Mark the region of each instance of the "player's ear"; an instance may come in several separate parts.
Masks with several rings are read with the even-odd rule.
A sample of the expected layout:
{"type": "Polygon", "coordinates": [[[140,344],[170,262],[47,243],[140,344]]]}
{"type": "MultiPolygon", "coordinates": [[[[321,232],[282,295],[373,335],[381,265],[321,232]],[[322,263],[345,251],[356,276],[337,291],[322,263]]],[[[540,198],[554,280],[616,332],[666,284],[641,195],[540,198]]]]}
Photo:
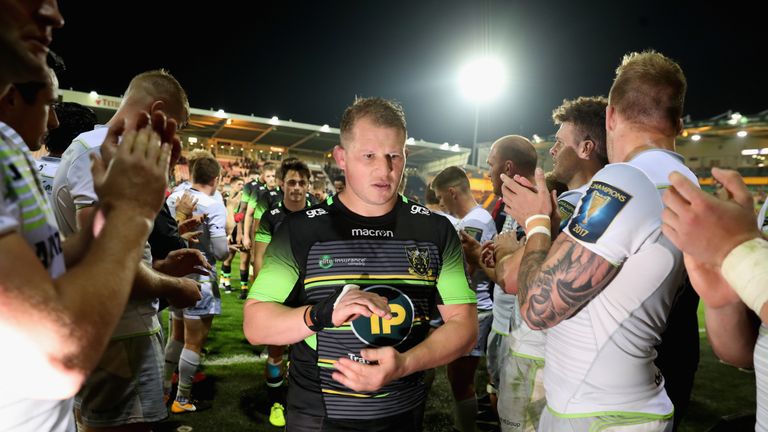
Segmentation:
{"type": "Polygon", "coordinates": [[[341,145],[336,145],[333,149],[333,156],[337,164],[342,170],[346,170],[346,161],[345,159],[346,155],[344,149],[341,145]]]}
{"type": "Polygon", "coordinates": [[[595,151],[595,142],[591,139],[587,138],[581,142],[579,147],[578,156],[582,159],[589,159],[591,154],[595,151]]]}

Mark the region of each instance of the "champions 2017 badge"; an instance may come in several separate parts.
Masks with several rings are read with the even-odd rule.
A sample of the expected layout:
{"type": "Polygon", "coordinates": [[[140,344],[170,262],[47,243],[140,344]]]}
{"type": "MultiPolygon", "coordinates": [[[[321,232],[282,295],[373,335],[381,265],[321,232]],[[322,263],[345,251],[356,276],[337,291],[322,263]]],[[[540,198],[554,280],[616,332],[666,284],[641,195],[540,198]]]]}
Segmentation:
{"type": "Polygon", "coordinates": [[[576,238],[584,242],[595,243],[604,233],[632,196],[618,188],[602,182],[594,181],[582,198],[578,214],[573,217],[568,227],[571,234],[576,238]]]}
{"type": "Polygon", "coordinates": [[[360,316],[351,322],[352,330],[359,339],[367,345],[376,347],[391,346],[397,346],[407,338],[412,330],[414,318],[414,307],[412,302],[404,293],[397,289],[386,285],[375,285],[363,289],[384,297],[388,299],[388,303],[391,311],[392,318],[388,320],[375,315],[370,317],[360,316]]]}

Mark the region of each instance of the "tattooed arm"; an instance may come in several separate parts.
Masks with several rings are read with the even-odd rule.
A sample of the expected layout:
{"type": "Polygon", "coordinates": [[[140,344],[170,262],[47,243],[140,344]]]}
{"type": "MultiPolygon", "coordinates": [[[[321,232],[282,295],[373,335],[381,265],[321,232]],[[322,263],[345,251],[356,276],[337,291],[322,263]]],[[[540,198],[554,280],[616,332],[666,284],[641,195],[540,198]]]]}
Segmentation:
{"type": "Polygon", "coordinates": [[[600,256],[579,244],[568,236],[563,234],[557,237],[553,244],[547,235],[533,235],[528,239],[517,279],[521,316],[531,329],[544,329],[552,327],[562,321],[571,317],[602,291],[618,272],[618,268],[600,256]]]}

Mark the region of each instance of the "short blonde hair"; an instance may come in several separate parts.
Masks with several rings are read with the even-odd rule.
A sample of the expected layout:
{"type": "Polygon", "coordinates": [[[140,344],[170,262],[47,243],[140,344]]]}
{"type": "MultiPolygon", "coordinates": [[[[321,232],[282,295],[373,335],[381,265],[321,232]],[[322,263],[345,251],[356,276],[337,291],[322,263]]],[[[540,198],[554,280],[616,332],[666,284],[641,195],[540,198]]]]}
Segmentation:
{"type": "Polygon", "coordinates": [[[609,104],[628,121],[644,126],[655,128],[669,134],[676,135],[679,131],[687,85],[686,79],[680,66],[669,58],[653,50],[634,52],[625,55],[616,71],[616,76],[609,94],[609,104]]]}

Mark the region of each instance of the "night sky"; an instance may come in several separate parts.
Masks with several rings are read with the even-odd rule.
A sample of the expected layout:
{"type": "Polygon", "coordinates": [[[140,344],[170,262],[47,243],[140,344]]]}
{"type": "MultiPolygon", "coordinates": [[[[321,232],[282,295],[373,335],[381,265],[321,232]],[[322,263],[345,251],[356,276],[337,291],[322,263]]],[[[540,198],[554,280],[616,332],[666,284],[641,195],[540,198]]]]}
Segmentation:
{"type": "Polygon", "coordinates": [[[227,111],[338,127],[341,112],[357,96],[380,96],[399,100],[405,108],[411,137],[470,146],[473,140],[474,105],[462,97],[455,82],[458,70],[465,61],[484,52],[504,59],[510,81],[504,94],[480,109],[479,141],[488,141],[509,133],[549,135],[555,131],[549,115],[562,99],[607,93],[622,54],[653,47],[678,61],[687,75],[689,88],[685,112],[695,119],[705,119],[731,109],[748,115],[768,108],[765,7],[760,2],[638,1],[581,2],[577,1],[332,1],[230,2],[156,1],[102,2],[62,0],[60,5],[67,24],[55,33],[52,48],[64,58],[68,68],[61,78],[61,87],[121,96],[133,74],[160,67],[169,69],[188,91],[192,107],[222,109],[227,111]]]}

